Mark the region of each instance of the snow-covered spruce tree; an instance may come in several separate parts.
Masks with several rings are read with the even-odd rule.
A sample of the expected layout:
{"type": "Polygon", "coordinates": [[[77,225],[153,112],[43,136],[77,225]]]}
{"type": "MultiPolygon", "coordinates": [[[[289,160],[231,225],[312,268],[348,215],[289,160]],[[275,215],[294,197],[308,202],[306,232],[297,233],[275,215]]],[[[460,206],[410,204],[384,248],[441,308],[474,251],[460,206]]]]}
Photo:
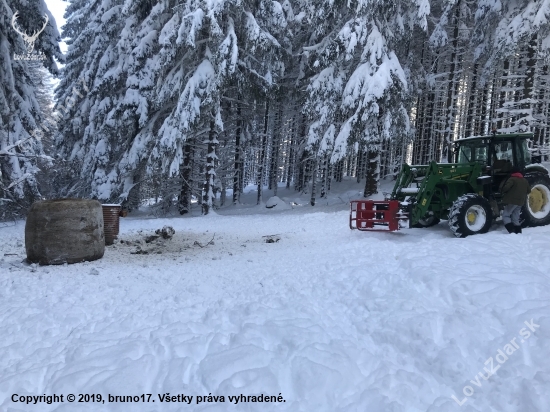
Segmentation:
{"type": "Polygon", "coordinates": [[[473,39],[477,58],[483,55],[488,56],[487,67],[491,66],[495,62],[513,54],[516,50],[516,45],[529,42],[535,34],[542,39],[541,52],[548,54],[550,45],[550,0],[520,0],[514,1],[492,0],[478,0],[475,15],[476,25],[473,39]]]}
{"type": "Polygon", "coordinates": [[[538,60],[537,55],[538,43],[535,36],[531,42],[518,48],[515,54],[515,58],[505,60],[502,65],[502,69],[499,73],[500,88],[499,99],[499,106],[496,110],[497,121],[496,128],[499,133],[505,133],[526,132],[531,131],[540,124],[543,119],[536,115],[534,110],[537,106],[538,102],[535,95],[535,75],[537,74],[538,60]]]}
{"type": "MultiPolygon", "coordinates": [[[[178,95],[178,104],[166,119],[159,132],[161,138],[153,153],[164,161],[171,175],[177,174],[182,161],[182,148],[187,138],[201,139],[206,146],[206,172],[202,198],[202,207],[205,214],[211,209],[214,199],[215,168],[217,160],[216,147],[219,142],[216,136],[223,130],[224,124],[222,117],[221,102],[227,97],[239,101],[242,90],[232,93],[234,83],[244,83],[240,79],[245,78],[253,85],[261,85],[255,87],[247,86],[248,90],[269,87],[277,73],[273,73],[273,63],[278,55],[273,49],[279,47],[278,40],[269,32],[280,13],[272,1],[251,2],[225,1],[216,4],[215,9],[208,9],[209,5],[201,2],[187,4],[183,10],[182,33],[176,40],[186,51],[187,61],[177,61],[176,71],[173,63],[166,66],[172,68],[167,77],[169,82],[173,79],[180,82],[179,87],[170,87],[171,91],[183,89],[183,94],[178,95]],[[181,72],[190,69],[194,70],[190,78],[181,72]]],[[[168,96],[166,91],[159,96],[168,96]]],[[[243,122],[240,118],[241,130],[243,122]]],[[[284,22],[278,25],[284,27],[284,22]]]]}
{"type": "Polygon", "coordinates": [[[51,73],[40,64],[36,64],[29,67],[32,79],[34,84],[36,97],[40,110],[40,126],[43,133],[41,139],[42,149],[45,156],[41,156],[37,158],[37,165],[40,171],[36,176],[36,178],[42,197],[49,199],[54,198],[59,196],[57,183],[59,170],[63,167],[63,163],[56,159],[55,142],[55,138],[58,132],[58,124],[56,115],[54,111],[54,93],[55,83],[54,78],[51,73]]]}
{"type": "Polygon", "coordinates": [[[414,112],[417,138],[413,150],[413,162],[420,163],[445,158],[444,151],[450,141],[462,137],[489,133],[495,127],[502,132],[539,129],[542,116],[534,109],[540,107],[536,101],[537,89],[543,86],[536,73],[543,72],[537,52],[541,50],[539,32],[544,33],[549,29],[542,21],[545,17],[543,3],[526,1],[506,2],[495,0],[456,0],[444,1],[432,1],[432,20],[436,25],[430,31],[430,41],[422,52],[427,81],[423,89],[423,98],[419,100],[414,112]]]}
{"type": "MultiPolygon", "coordinates": [[[[272,22],[278,8],[270,1],[251,2],[237,1],[208,2],[204,1],[165,1],[157,3],[146,0],[128,1],[105,0],[88,5],[76,0],[75,9],[68,13],[68,28],[75,20],[83,27],[80,34],[75,27],[69,53],[69,61],[64,88],[69,90],[84,77],[91,89],[73,108],[68,117],[74,119],[65,129],[60,143],[70,158],[81,165],[80,179],[90,185],[89,194],[104,199],[126,198],[147,173],[160,170],[168,177],[181,175],[185,165],[186,142],[193,141],[192,152],[205,152],[204,213],[212,207],[215,174],[217,135],[223,128],[220,106],[224,93],[238,66],[264,79],[272,74],[262,72],[265,58],[257,58],[268,43],[277,43],[274,37],[263,29],[264,21],[272,22]],[[239,47],[243,50],[242,54],[255,63],[247,64],[246,58],[239,58],[239,47]],[[236,21],[243,35],[236,36],[236,21]]],[[[66,91],[58,96],[63,100],[68,96],[66,91]]]]}
{"type": "Polygon", "coordinates": [[[70,166],[70,174],[75,178],[66,185],[66,195],[91,196],[104,200],[111,199],[112,185],[118,182],[118,173],[112,170],[117,166],[124,149],[137,131],[138,119],[124,112],[127,84],[132,61],[140,57],[136,51],[133,55],[132,42],[141,42],[143,35],[139,37],[134,31],[138,17],[124,12],[124,2],[120,0],[103,0],[90,2],[81,0],[74,0],[67,9],[66,14],[67,23],[64,27],[64,35],[70,38],[68,42],[67,64],[63,71],[63,78],[57,90],[57,108],[63,117],[60,129],[60,137],[57,144],[63,157],[70,166]]]}
{"type": "Polygon", "coordinates": [[[318,68],[319,73],[310,84],[307,109],[312,122],[309,133],[309,144],[316,152],[320,146],[334,146],[331,161],[336,162],[345,156],[349,143],[361,141],[366,145],[368,153],[367,176],[364,195],[368,196],[376,191],[381,141],[408,133],[408,111],[405,106],[408,78],[401,61],[406,62],[407,54],[397,57],[398,45],[409,42],[416,27],[427,29],[426,17],[430,11],[429,1],[373,1],[363,0],[344,3],[318,1],[311,4],[308,15],[311,25],[318,28],[310,44],[305,47],[306,52],[311,53],[312,66],[318,68]],[[322,144],[324,138],[332,140],[322,144]]]}
{"type": "Polygon", "coordinates": [[[499,121],[494,125],[500,132],[533,131],[542,127],[544,122],[542,111],[536,109],[542,107],[538,104],[536,89],[540,84],[537,74],[543,71],[539,66],[540,58],[548,57],[550,50],[550,0],[520,0],[511,2],[498,0],[484,0],[478,2],[478,8],[475,15],[476,27],[474,39],[475,55],[477,59],[484,61],[483,72],[484,77],[497,76],[500,90],[496,115],[499,121]]]}
{"type": "Polygon", "coordinates": [[[277,185],[276,178],[286,182],[288,188],[293,181],[296,190],[306,192],[309,188],[306,183],[309,183],[311,173],[307,173],[313,164],[313,159],[307,145],[307,125],[308,121],[302,113],[306,96],[306,88],[315,72],[309,65],[308,53],[304,53],[303,46],[308,43],[317,29],[305,18],[311,2],[285,0],[281,4],[286,26],[284,33],[279,39],[283,52],[278,60],[284,67],[284,76],[277,79],[275,89],[270,94],[272,98],[270,104],[271,129],[268,156],[269,168],[267,181],[276,196],[277,185]],[[282,166],[284,170],[277,171],[282,166]]]}
{"type": "Polygon", "coordinates": [[[40,139],[49,128],[47,124],[42,121],[40,105],[36,97],[36,85],[41,79],[32,78],[39,72],[31,72],[31,67],[42,65],[52,73],[58,73],[54,57],[63,62],[63,57],[58,47],[59,35],[54,19],[43,0],[30,2],[17,0],[3,0],[0,4],[0,219],[6,218],[25,209],[33,200],[41,197],[36,178],[38,172],[37,159],[44,155],[40,139]],[[35,55],[40,53],[46,60],[30,61],[15,59],[15,55],[24,55],[32,51],[35,55]],[[44,27],[34,42],[25,42],[20,33],[27,34],[37,33],[44,27]]]}
{"type": "MultiPolygon", "coordinates": [[[[478,90],[472,90],[471,85],[477,83],[477,74],[474,69],[474,61],[470,38],[474,21],[474,16],[476,4],[475,0],[452,0],[443,2],[439,1],[432,9],[435,26],[431,32],[427,51],[428,61],[424,62],[427,73],[426,93],[431,95],[429,99],[425,99],[421,103],[430,107],[417,107],[417,111],[420,115],[419,122],[425,121],[425,114],[429,110],[430,120],[433,128],[429,131],[430,139],[423,139],[419,144],[429,146],[420,150],[426,154],[424,161],[436,160],[437,162],[448,159],[446,155],[451,141],[464,135],[466,129],[470,127],[466,124],[468,103],[465,98],[478,90]]],[[[420,132],[425,135],[425,129],[420,132]]]]}

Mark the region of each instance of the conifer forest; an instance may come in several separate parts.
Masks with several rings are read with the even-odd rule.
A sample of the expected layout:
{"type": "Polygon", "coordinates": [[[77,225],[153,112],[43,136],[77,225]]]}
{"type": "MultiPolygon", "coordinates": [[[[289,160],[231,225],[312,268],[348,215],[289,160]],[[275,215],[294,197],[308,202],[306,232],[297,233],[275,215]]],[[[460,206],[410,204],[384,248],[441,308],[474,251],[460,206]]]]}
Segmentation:
{"type": "Polygon", "coordinates": [[[20,217],[35,199],[65,197],[97,198],[103,202],[122,202],[131,211],[145,201],[152,201],[160,214],[173,210],[183,215],[195,209],[206,215],[214,208],[239,203],[245,186],[256,185],[258,205],[282,185],[308,195],[312,206],[330,192],[332,184],[348,177],[362,184],[364,197],[377,193],[381,179],[393,179],[403,163],[424,164],[432,160],[446,161],[451,141],[468,136],[512,132],[533,132],[529,149],[544,161],[550,155],[548,113],[550,106],[550,0],[68,0],[65,25],[59,28],[44,1],[2,0],[0,4],[0,219],[20,217]],[[31,33],[42,27],[47,16],[47,24],[32,46],[41,59],[30,61],[16,58],[28,50],[28,41],[18,32],[31,33]],[[69,50],[63,54],[58,43],[64,38],[69,50]]]}

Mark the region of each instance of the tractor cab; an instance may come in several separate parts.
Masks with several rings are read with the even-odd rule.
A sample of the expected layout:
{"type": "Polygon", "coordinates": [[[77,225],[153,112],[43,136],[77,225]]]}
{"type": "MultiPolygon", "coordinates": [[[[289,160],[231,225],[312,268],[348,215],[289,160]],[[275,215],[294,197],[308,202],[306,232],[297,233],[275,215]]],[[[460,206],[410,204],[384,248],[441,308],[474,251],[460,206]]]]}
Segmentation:
{"type": "Polygon", "coordinates": [[[449,163],[463,164],[480,163],[482,167],[482,175],[491,177],[492,188],[494,192],[497,192],[500,185],[509,175],[513,167],[517,167],[520,171],[525,171],[528,166],[531,165],[531,155],[529,151],[528,142],[532,137],[532,134],[497,135],[482,137],[475,137],[458,140],[454,142],[454,147],[451,154],[449,163]]]}
{"type": "Polygon", "coordinates": [[[507,174],[514,165],[523,170],[527,166],[531,164],[531,156],[528,146],[528,140],[532,138],[532,134],[516,134],[514,135],[495,135],[488,137],[477,137],[461,139],[454,142],[454,149],[451,153],[451,158],[449,163],[457,163],[461,164],[477,162],[482,164],[489,174],[507,174]]]}

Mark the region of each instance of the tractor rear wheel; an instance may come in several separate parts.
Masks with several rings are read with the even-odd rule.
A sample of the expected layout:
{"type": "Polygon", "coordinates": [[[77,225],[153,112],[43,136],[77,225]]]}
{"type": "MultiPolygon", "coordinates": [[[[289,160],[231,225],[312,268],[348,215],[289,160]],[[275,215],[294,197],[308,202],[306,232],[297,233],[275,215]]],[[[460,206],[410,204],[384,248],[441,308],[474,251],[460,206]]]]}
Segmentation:
{"type": "Polygon", "coordinates": [[[542,226],[550,224],[550,179],[548,176],[540,175],[525,176],[532,187],[526,203],[522,210],[522,217],[526,226],[542,226]]]}
{"type": "Polygon", "coordinates": [[[476,194],[468,194],[460,197],[455,201],[450,209],[448,223],[451,230],[455,236],[463,238],[472,235],[486,233],[490,228],[493,222],[493,213],[490,204],[486,198],[476,194]]]}

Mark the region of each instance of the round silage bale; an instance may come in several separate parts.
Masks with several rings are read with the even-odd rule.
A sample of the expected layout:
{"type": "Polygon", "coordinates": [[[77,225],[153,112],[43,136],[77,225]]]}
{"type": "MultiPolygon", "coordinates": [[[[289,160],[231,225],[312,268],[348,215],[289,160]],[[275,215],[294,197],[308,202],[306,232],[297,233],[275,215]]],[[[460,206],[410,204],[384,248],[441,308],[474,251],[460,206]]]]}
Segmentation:
{"type": "Polygon", "coordinates": [[[103,213],[101,204],[97,200],[75,199],[61,199],[35,202],[32,206],[27,217],[25,229],[25,241],[27,258],[30,262],[45,265],[52,265],[96,260],[103,257],[105,248],[103,213]]]}

